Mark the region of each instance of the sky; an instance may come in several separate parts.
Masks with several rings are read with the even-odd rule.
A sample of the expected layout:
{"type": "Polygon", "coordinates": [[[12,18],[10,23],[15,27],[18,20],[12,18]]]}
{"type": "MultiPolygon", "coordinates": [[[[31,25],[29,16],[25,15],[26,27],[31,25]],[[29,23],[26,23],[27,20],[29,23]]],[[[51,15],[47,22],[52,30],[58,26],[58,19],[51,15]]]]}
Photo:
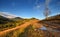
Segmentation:
{"type": "Polygon", "coordinates": [[[53,16],[53,15],[60,14],[60,0],[0,0],[0,15],[1,13],[10,14],[11,16],[18,16],[18,17],[23,17],[23,18],[31,18],[31,17],[34,17],[39,19],[44,19],[46,17],[44,16],[44,11],[45,11],[45,3],[47,3],[48,4],[49,9],[51,13],[50,14],[49,16],[53,16]],[[46,1],[46,2],[45,2],[46,1]]]}

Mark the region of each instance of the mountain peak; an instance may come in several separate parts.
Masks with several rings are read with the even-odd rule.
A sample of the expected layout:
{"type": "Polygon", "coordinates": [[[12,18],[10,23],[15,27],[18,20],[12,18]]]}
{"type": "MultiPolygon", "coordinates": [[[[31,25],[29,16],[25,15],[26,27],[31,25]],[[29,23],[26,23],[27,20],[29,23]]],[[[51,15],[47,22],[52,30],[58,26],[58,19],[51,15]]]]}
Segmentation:
{"type": "Polygon", "coordinates": [[[13,18],[17,17],[10,14],[2,12],[0,12],[0,16],[6,17],[7,18],[11,18],[9,19],[13,18]]]}

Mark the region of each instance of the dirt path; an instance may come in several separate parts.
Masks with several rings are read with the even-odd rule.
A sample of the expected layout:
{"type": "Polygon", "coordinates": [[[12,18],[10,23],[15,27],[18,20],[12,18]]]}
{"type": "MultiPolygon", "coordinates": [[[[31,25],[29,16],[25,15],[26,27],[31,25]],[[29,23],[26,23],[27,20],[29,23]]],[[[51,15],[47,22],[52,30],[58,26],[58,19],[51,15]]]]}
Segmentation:
{"type": "Polygon", "coordinates": [[[0,32],[0,37],[2,37],[11,32],[15,30],[22,29],[20,28],[25,28],[29,26],[31,24],[37,23],[39,20],[31,20],[28,22],[26,22],[23,24],[14,28],[6,30],[0,32]]]}

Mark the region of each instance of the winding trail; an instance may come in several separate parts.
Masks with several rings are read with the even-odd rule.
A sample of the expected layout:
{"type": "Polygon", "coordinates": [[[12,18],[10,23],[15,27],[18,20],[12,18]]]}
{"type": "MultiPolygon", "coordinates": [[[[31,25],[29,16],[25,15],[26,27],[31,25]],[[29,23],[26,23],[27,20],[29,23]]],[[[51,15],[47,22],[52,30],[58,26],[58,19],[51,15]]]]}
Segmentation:
{"type": "Polygon", "coordinates": [[[0,32],[0,37],[4,37],[5,36],[9,33],[16,30],[23,28],[25,28],[32,24],[34,24],[40,21],[38,20],[31,20],[28,22],[26,22],[23,24],[14,28],[6,30],[0,32]]]}

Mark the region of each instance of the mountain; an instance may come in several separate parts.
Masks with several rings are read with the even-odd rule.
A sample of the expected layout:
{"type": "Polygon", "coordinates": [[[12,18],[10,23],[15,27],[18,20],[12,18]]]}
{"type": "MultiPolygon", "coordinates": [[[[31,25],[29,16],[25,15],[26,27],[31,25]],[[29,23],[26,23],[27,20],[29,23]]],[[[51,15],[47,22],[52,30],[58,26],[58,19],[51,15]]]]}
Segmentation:
{"type": "Polygon", "coordinates": [[[17,17],[13,18],[13,20],[22,20],[24,19],[20,17],[17,17]]]}
{"type": "Polygon", "coordinates": [[[0,15],[10,19],[13,18],[15,18],[15,15],[9,14],[10,13],[0,12],[0,15]]]}
{"type": "Polygon", "coordinates": [[[3,23],[11,22],[11,20],[5,17],[0,15],[0,24],[5,24],[3,23]]]}
{"type": "Polygon", "coordinates": [[[0,22],[1,20],[8,21],[12,21],[19,20],[23,20],[23,18],[18,17],[12,18],[8,18],[4,16],[0,15],[0,22]]]}

